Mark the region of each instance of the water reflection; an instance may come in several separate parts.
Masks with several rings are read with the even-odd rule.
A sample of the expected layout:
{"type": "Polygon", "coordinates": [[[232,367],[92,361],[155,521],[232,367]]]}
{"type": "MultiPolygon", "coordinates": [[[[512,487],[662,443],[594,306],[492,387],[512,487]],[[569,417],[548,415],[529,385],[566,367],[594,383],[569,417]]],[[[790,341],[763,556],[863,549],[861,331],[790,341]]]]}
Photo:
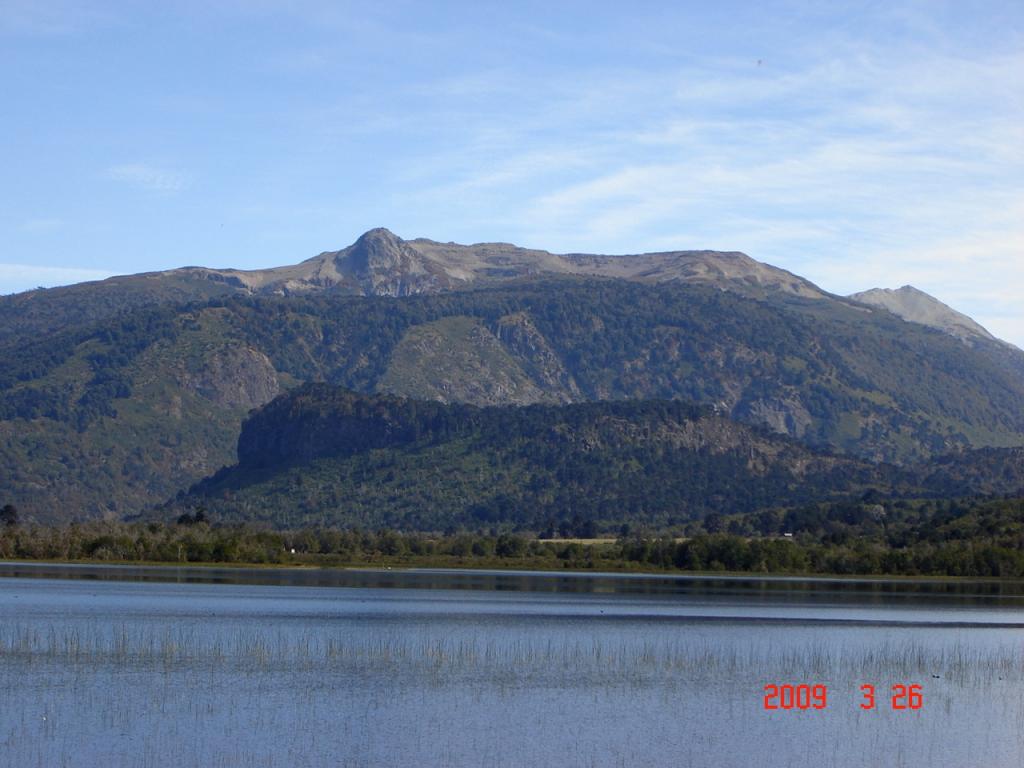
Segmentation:
{"type": "Polygon", "coordinates": [[[849,600],[860,603],[887,605],[902,601],[958,604],[1024,606],[1024,580],[966,580],[750,576],[682,575],[432,569],[393,570],[389,569],[194,567],[0,562],[0,578],[47,578],[116,581],[390,589],[469,590],[603,595],[720,597],[734,595],[751,599],[762,596],[773,601],[790,600],[801,603],[818,600],[830,602],[849,600]]]}

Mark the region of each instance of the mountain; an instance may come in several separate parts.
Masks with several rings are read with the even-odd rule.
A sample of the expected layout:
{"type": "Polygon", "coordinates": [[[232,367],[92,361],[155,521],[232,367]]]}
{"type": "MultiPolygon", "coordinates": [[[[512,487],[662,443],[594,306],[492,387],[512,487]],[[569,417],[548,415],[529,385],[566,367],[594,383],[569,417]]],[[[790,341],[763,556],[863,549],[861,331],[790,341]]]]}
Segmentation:
{"type": "Polygon", "coordinates": [[[764,430],[741,425],[706,408],[673,401],[622,401],[527,407],[450,405],[385,396],[366,396],[328,385],[306,385],[278,397],[245,419],[238,444],[238,464],[201,483],[162,512],[164,517],[201,505],[219,521],[261,520],[277,525],[336,525],[428,530],[506,523],[535,530],[582,520],[603,528],[629,522],[668,526],[716,512],[749,511],[771,505],[816,500],[901,481],[897,469],[818,453],[764,430]]]}
{"type": "Polygon", "coordinates": [[[369,296],[408,296],[472,288],[517,279],[567,275],[615,278],[649,283],[680,282],[710,285],[754,296],[778,291],[817,299],[826,295],[809,281],[736,252],[680,251],[620,256],[580,254],[559,255],[502,243],[461,244],[436,242],[428,239],[403,240],[382,227],[366,232],[347,248],[322,253],[298,264],[262,270],[246,270],[193,267],[118,277],[53,289],[42,289],[0,298],[0,343],[17,336],[68,329],[141,306],[206,299],[227,295],[289,295],[322,293],[369,296]]]}
{"type": "Polygon", "coordinates": [[[209,269],[192,267],[144,276],[149,280],[178,279],[211,280],[249,293],[280,294],[335,292],[353,295],[402,296],[446,291],[525,277],[572,275],[616,278],[650,283],[680,281],[716,285],[755,294],[776,290],[817,299],[825,294],[807,280],[754,260],[740,252],[680,251],[610,256],[586,254],[557,254],[503,243],[455,244],[424,239],[404,240],[383,227],[364,232],[352,245],[339,251],[325,252],[296,265],[260,270],[209,269]]]}
{"type": "Polygon", "coordinates": [[[988,341],[998,341],[995,337],[979,324],[967,316],[953,309],[932,296],[909,285],[895,290],[876,288],[850,295],[850,299],[868,305],[882,308],[905,320],[938,329],[968,343],[982,339],[988,341]]]}
{"type": "Polygon", "coordinates": [[[1009,345],[980,338],[972,344],[865,304],[825,293],[804,280],[737,254],[686,251],[629,257],[559,256],[500,244],[460,246],[424,240],[402,241],[384,230],[373,230],[351,246],[293,267],[249,273],[189,268],[3,297],[0,306],[0,503],[13,502],[31,519],[62,520],[138,514],[236,461],[239,430],[249,411],[306,382],[324,382],[361,393],[487,406],[662,399],[699,403],[745,425],[765,427],[811,447],[866,461],[911,464],[959,451],[1024,446],[1024,354],[1009,345]]]}

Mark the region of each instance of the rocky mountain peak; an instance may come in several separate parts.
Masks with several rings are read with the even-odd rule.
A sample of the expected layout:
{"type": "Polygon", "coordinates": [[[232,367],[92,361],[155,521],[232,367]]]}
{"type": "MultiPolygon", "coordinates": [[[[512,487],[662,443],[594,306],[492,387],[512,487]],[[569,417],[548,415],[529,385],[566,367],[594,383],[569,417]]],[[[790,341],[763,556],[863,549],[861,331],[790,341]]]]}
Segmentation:
{"type": "Polygon", "coordinates": [[[388,269],[401,268],[403,261],[415,260],[418,256],[416,252],[406,246],[403,240],[385,228],[376,228],[368,231],[359,237],[353,245],[343,251],[345,260],[353,272],[367,274],[380,269],[388,269]]]}
{"type": "Polygon", "coordinates": [[[449,290],[454,286],[443,265],[437,263],[386,228],[374,228],[363,234],[351,246],[328,256],[333,256],[333,265],[339,278],[338,285],[343,289],[352,290],[365,295],[378,295],[401,296],[422,293],[449,290]]]}
{"type": "Polygon", "coordinates": [[[368,259],[385,257],[401,250],[404,241],[388,229],[384,228],[374,228],[361,235],[350,248],[351,253],[364,254],[368,259]]]}

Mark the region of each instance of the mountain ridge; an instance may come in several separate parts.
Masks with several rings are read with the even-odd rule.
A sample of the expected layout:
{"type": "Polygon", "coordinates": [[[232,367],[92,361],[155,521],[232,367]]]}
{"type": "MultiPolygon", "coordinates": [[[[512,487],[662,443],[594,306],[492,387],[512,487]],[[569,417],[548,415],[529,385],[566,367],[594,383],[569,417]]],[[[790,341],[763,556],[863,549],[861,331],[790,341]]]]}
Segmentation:
{"type": "Polygon", "coordinates": [[[317,293],[398,297],[463,290],[514,280],[561,276],[618,279],[652,284],[673,283],[709,285],[753,298],[781,295],[850,302],[888,311],[903,319],[946,332],[969,344],[981,340],[1017,347],[996,338],[976,321],[910,285],[897,289],[873,288],[843,297],[834,295],[795,273],[754,259],[741,251],[681,250],[614,255],[571,252],[561,254],[499,242],[461,244],[420,237],[406,241],[383,226],[366,231],[344,249],[323,252],[294,264],[255,270],[190,266],[120,276],[50,289],[39,289],[0,297],[0,344],[18,333],[46,332],[110,316],[120,309],[152,304],[209,299],[226,295],[293,295],[317,293]]]}
{"type": "Polygon", "coordinates": [[[380,226],[364,233],[352,245],[337,251],[325,251],[298,264],[261,270],[214,269],[203,267],[187,267],[149,275],[191,274],[212,279],[223,279],[255,293],[287,293],[325,290],[364,295],[401,296],[458,289],[481,283],[511,278],[562,275],[616,278],[646,282],[683,281],[712,283],[738,290],[778,290],[809,297],[821,297],[825,293],[805,279],[736,251],[682,250],[615,255],[576,253],[558,254],[502,242],[485,242],[470,244],[445,243],[425,238],[405,240],[380,226]]]}
{"type": "Polygon", "coordinates": [[[512,280],[562,276],[619,279],[648,283],[676,282],[711,285],[754,297],[779,292],[816,299],[830,296],[808,280],[740,253],[704,250],[655,252],[630,255],[560,254],[498,242],[464,245],[421,238],[404,240],[382,226],[363,233],[353,244],[337,251],[326,251],[296,264],[253,270],[191,266],[113,277],[102,280],[0,296],[0,344],[20,334],[44,333],[106,318],[121,310],[154,304],[208,299],[226,295],[293,295],[317,293],[371,296],[406,296],[463,290],[512,280]]]}

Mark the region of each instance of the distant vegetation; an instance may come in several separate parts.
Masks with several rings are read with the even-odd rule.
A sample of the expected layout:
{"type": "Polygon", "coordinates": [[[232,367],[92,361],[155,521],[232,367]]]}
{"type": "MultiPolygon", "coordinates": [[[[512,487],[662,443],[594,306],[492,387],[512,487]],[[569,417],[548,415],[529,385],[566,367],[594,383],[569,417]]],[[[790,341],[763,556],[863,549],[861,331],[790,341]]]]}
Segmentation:
{"type": "Polygon", "coordinates": [[[714,516],[657,534],[623,525],[615,532],[568,527],[560,531],[543,531],[540,536],[586,534],[611,536],[605,541],[547,539],[503,530],[438,534],[323,528],[273,530],[244,525],[209,524],[202,509],[172,524],[97,522],[60,527],[9,525],[0,528],[0,558],[83,560],[106,562],[231,563],[334,566],[364,565],[680,571],[719,571],[861,575],[914,575],[984,577],[1024,577],[1024,498],[996,500],[898,501],[882,505],[872,500],[808,505],[744,515],[714,516]]]}

